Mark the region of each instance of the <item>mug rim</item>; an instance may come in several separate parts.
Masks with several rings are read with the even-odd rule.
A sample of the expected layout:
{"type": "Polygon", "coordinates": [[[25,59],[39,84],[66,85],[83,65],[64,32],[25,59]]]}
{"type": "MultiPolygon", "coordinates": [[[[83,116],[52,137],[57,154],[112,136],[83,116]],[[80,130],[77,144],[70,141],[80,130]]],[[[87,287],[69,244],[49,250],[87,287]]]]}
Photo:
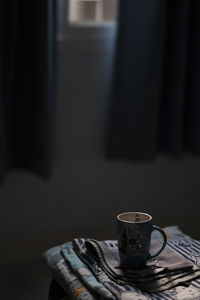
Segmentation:
{"type": "Polygon", "coordinates": [[[142,212],[123,212],[125,213],[121,213],[117,215],[117,220],[121,222],[126,223],[133,224],[146,223],[152,220],[152,216],[149,214],[142,212]],[[127,214],[138,214],[147,216],[149,219],[145,221],[129,221],[120,219],[120,218],[122,215],[126,215],[127,214]]]}

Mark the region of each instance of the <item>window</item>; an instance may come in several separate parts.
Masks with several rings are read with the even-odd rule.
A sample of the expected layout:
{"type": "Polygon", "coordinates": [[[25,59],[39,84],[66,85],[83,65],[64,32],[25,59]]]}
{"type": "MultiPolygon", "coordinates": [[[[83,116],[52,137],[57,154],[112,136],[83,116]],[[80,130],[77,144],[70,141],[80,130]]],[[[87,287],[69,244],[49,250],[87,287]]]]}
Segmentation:
{"type": "Polygon", "coordinates": [[[116,18],[117,10],[117,0],[69,0],[68,19],[69,23],[74,24],[90,25],[101,24],[107,24],[115,22],[116,18]]]}

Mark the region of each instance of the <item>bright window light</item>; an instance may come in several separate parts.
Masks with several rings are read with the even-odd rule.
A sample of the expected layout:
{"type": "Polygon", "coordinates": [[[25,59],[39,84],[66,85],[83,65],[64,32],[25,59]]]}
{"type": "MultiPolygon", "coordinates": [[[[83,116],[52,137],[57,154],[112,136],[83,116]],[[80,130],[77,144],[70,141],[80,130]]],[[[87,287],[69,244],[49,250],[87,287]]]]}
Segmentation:
{"type": "Polygon", "coordinates": [[[104,24],[113,23],[116,21],[117,7],[117,0],[69,0],[68,19],[69,23],[74,24],[80,24],[78,25],[85,24],[89,24],[93,25],[98,24],[104,24]]]}

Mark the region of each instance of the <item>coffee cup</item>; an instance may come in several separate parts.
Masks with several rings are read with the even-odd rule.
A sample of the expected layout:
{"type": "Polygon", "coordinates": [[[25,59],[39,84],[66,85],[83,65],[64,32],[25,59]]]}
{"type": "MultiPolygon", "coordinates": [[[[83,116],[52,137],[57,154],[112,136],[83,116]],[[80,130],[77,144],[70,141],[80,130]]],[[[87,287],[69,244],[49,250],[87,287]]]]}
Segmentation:
{"type": "Polygon", "coordinates": [[[122,266],[133,269],[136,269],[145,267],[148,260],[152,259],[159,255],[164,249],[166,245],[167,241],[167,237],[163,229],[157,226],[152,224],[152,216],[146,213],[140,212],[127,212],[117,215],[117,225],[118,245],[120,260],[122,266]],[[151,235],[154,230],[156,230],[160,232],[163,238],[163,242],[160,249],[156,253],[152,254],[150,252],[151,239],[151,235]]]}

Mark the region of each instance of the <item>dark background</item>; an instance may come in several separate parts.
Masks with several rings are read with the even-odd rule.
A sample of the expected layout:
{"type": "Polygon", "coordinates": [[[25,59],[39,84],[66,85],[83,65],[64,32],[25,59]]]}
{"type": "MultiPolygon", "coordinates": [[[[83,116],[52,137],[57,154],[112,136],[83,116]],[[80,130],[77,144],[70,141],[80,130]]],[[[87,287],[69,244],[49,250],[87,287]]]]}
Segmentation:
{"type": "Polygon", "coordinates": [[[78,236],[84,236],[98,238],[115,238],[115,215],[124,211],[144,211],[153,215],[155,223],[160,226],[179,225],[182,230],[196,238],[200,238],[199,224],[200,192],[199,178],[200,170],[200,160],[194,157],[186,156],[181,160],[160,156],[154,161],[145,163],[110,161],[104,157],[103,144],[105,133],[110,90],[116,27],[112,25],[91,28],[71,27],[65,22],[66,16],[66,1],[60,0],[58,10],[57,45],[57,62],[58,66],[57,91],[56,164],[51,178],[47,182],[24,172],[12,172],[0,190],[1,208],[0,213],[1,259],[4,263],[41,257],[43,251],[56,244],[64,242],[78,236]]]}

